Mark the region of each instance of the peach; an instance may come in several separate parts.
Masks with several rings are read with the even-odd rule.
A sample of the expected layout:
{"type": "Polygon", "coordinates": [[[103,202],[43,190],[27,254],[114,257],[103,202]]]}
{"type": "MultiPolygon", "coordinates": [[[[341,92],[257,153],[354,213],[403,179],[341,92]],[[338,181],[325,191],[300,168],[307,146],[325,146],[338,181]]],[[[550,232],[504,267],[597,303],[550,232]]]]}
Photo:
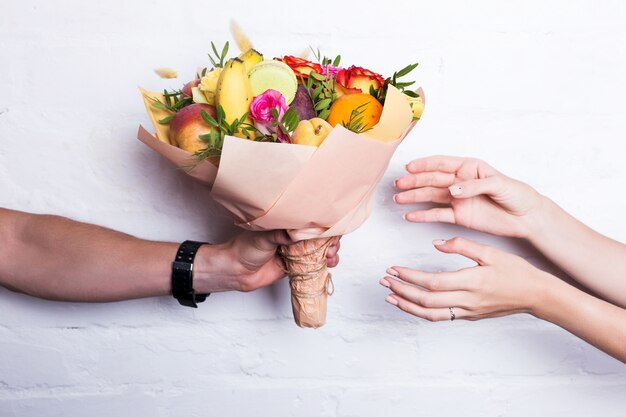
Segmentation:
{"type": "Polygon", "coordinates": [[[300,121],[296,128],[293,132],[291,138],[292,143],[297,144],[313,146],[320,146],[321,144],[332,130],[332,126],[324,120],[320,118],[311,118],[313,119],[300,121]]]}
{"type": "Polygon", "coordinates": [[[196,87],[200,84],[201,80],[199,79],[195,79],[185,84],[182,89],[182,95],[188,97],[192,97],[192,87],[196,87]]]}
{"type": "Polygon", "coordinates": [[[216,115],[215,107],[205,104],[192,104],[183,108],[175,114],[170,122],[170,142],[174,144],[180,148],[192,153],[205,149],[207,144],[198,137],[211,132],[214,128],[204,121],[201,114],[202,109],[215,119],[216,115]]]}

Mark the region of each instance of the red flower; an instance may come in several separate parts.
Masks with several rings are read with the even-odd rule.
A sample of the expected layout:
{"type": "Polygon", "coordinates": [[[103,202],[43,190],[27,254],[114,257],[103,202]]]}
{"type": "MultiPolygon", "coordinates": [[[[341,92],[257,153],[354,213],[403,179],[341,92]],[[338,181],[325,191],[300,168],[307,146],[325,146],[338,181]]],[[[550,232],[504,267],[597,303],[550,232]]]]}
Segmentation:
{"type": "Polygon", "coordinates": [[[336,82],[342,87],[347,90],[346,93],[369,93],[371,85],[377,90],[383,87],[384,83],[384,79],[381,75],[361,67],[352,66],[348,68],[340,70],[336,77],[336,82]]]}
{"type": "Polygon", "coordinates": [[[301,75],[304,79],[308,78],[309,73],[314,72],[322,75],[322,69],[321,65],[307,60],[299,57],[291,56],[285,56],[282,58],[275,58],[275,59],[283,62],[289,66],[294,72],[299,81],[301,75]]]}

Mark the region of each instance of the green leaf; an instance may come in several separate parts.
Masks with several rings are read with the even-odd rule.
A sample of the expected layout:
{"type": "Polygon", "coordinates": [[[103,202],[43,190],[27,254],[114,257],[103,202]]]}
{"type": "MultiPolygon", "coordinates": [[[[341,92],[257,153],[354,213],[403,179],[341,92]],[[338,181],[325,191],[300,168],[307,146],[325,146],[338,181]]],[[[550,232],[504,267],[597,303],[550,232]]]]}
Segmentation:
{"type": "Polygon", "coordinates": [[[165,110],[169,110],[169,109],[166,105],[162,103],[157,101],[152,104],[152,106],[156,108],[165,110]]]}
{"type": "Polygon", "coordinates": [[[402,92],[408,96],[414,98],[418,98],[421,96],[415,92],[410,90],[406,90],[402,92]]]}
{"type": "Polygon", "coordinates": [[[398,78],[406,75],[415,69],[418,65],[418,63],[414,63],[416,64],[411,64],[402,69],[395,74],[398,78]]]}
{"type": "Polygon", "coordinates": [[[315,80],[320,81],[325,81],[327,80],[326,77],[320,74],[314,73],[316,72],[311,72],[309,75],[309,77],[313,77],[315,80]]]}
{"type": "Polygon", "coordinates": [[[324,99],[316,103],[314,107],[316,111],[317,110],[321,110],[330,106],[331,102],[331,99],[327,99],[329,98],[325,99],[324,99]]]}
{"type": "Polygon", "coordinates": [[[410,81],[412,82],[404,82],[396,83],[395,87],[399,89],[403,89],[411,85],[415,84],[415,81],[410,81]]]}
{"type": "Polygon", "coordinates": [[[323,86],[322,85],[318,85],[313,91],[312,94],[311,92],[312,97],[317,98],[321,94],[323,90],[323,86]]]}
{"type": "Polygon", "coordinates": [[[226,58],[229,48],[229,42],[227,41],[224,46],[222,50],[221,59],[222,57],[222,63],[225,58],[226,58]]]}
{"type": "Polygon", "coordinates": [[[201,110],[201,116],[206,123],[210,125],[215,127],[219,127],[219,123],[211,116],[204,110],[201,110]]]}
{"type": "Polygon", "coordinates": [[[213,41],[211,41],[211,46],[214,53],[216,57],[220,57],[220,54],[219,54],[213,41]]]}
{"type": "Polygon", "coordinates": [[[337,55],[335,59],[332,64],[332,65],[336,67],[337,66],[339,66],[341,59],[341,55],[337,55]]]}
{"type": "Polygon", "coordinates": [[[163,124],[169,124],[173,117],[174,116],[168,116],[162,119],[158,120],[158,123],[163,124]]]}
{"type": "Polygon", "coordinates": [[[216,110],[216,114],[218,123],[221,125],[222,123],[225,119],[225,112],[222,106],[220,105],[219,104],[216,110]]]}

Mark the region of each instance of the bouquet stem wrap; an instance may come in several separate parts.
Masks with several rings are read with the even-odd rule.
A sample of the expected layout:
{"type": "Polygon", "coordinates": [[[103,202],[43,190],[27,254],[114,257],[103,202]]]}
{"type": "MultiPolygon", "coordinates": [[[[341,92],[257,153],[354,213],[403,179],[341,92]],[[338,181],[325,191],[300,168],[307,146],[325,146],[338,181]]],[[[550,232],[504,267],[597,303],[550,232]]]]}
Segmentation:
{"type": "Polygon", "coordinates": [[[289,278],[293,313],[296,324],[301,327],[316,328],[323,326],[326,322],[327,298],[333,291],[331,275],[327,267],[326,252],[333,238],[316,238],[301,241],[291,245],[281,246],[281,254],[286,267],[285,271],[289,278]]]}

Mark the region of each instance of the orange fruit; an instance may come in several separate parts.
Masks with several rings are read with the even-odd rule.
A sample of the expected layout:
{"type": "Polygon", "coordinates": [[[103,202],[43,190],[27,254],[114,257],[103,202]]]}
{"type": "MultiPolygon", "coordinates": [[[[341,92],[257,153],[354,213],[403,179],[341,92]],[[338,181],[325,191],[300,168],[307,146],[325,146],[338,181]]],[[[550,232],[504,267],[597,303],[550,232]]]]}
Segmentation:
{"type": "Polygon", "coordinates": [[[345,126],[349,126],[351,122],[356,122],[359,118],[363,117],[360,122],[362,131],[370,129],[379,122],[383,107],[372,95],[365,93],[358,93],[354,94],[347,94],[339,98],[332,104],[327,121],[333,127],[339,124],[345,126]],[[353,112],[360,112],[359,115],[353,114],[353,112]]]}

